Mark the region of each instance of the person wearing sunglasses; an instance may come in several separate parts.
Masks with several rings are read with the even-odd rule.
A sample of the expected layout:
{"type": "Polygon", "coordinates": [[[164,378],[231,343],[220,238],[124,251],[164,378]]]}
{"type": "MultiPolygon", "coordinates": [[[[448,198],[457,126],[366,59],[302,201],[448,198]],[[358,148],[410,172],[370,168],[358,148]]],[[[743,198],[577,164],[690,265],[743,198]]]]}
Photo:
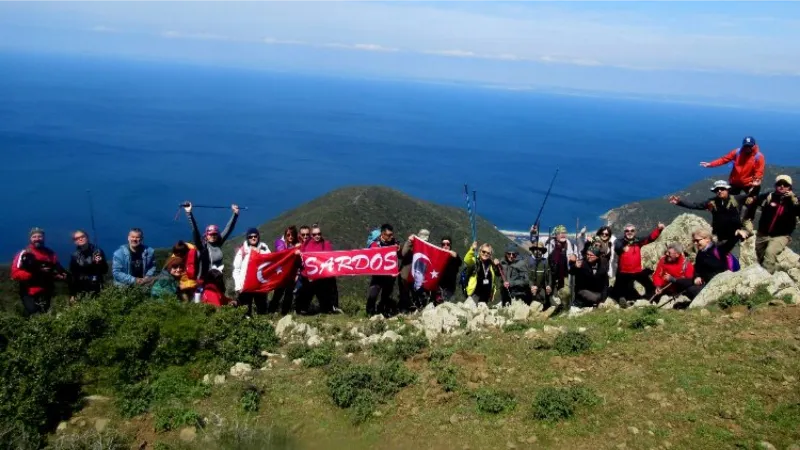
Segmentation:
{"type": "Polygon", "coordinates": [[[243,287],[244,282],[251,253],[255,252],[259,254],[268,254],[271,252],[267,244],[260,240],[260,232],[255,228],[249,228],[245,234],[246,238],[245,242],[237,250],[234,257],[233,266],[233,270],[234,290],[238,296],[238,304],[248,307],[248,315],[252,317],[253,309],[255,303],[256,313],[260,315],[267,314],[267,293],[250,292],[246,293],[241,292],[243,287]]]}
{"type": "MultiPolygon", "coordinates": [[[[338,288],[335,276],[311,281],[303,278],[301,290],[297,293],[296,307],[300,314],[305,314],[309,313],[311,303],[314,297],[318,298],[320,312],[324,314],[339,313],[342,311],[338,308],[338,288]]],[[[324,238],[319,225],[313,224],[310,228],[310,238],[302,243],[300,249],[301,253],[316,252],[326,252],[335,250],[330,242],[324,238]]]]}
{"type": "Polygon", "coordinates": [[[162,273],[155,279],[151,289],[151,297],[161,299],[178,298],[179,294],[179,287],[180,281],[185,271],[185,264],[182,258],[176,257],[170,257],[166,262],[162,273]]]}
{"type": "Polygon", "coordinates": [[[615,242],[614,249],[618,257],[618,267],[612,296],[615,297],[622,308],[628,308],[627,300],[634,300],[642,297],[650,299],[655,294],[655,287],[650,277],[652,270],[644,270],[642,264],[641,248],[657,239],[665,227],[664,223],[659,223],[655,229],[647,236],[636,236],[636,226],[629,224],[624,226],[624,236],[615,242]],[[634,282],[641,284],[645,290],[644,296],[640,295],[634,286],[634,282]]]}
{"type": "Polygon", "coordinates": [[[583,240],[583,247],[582,254],[585,254],[588,248],[593,247],[597,250],[596,255],[604,261],[604,266],[608,268],[608,272],[609,278],[613,277],[616,270],[617,262],[617,258],[615,252],[613,251],[616,238],[613,234],[610,226],[601,226],[596,233],[591,239],[587,238],[583,240]]]}
{"type": "Polygon", "coordinates": [[[529,269],[526,259],[519,257],[519,247],[513,243],[508,245],[503,259],[499,264],[499,268],[503,274],[503,289],[501,289],[501,305],[506,306],[510,305],[513,299],[520,300],[529,305],[532,300],[531,296],[530,275],[529,269]]]}
{"type": "MultiPolygon", "coordinates": [[[[286,285],[276,288],[273,292],[272,297],[268,305],[268,313],[275,313],[279,311],[283,316],[291,312],[294,299],[295,287],[298,280],[298,276],[295,277],[288,280],[286,285]]],[[[276,252],[281,251],[300,246],[299,236],[299,232],[296,226],[293,225],[286,228],[282,237],[275,241],[275,246],[276,252]]],[[[306,229],[306,236],[310,235],[310,230],[306,229]]]]}
{"type": "Polygon", "coordinates": [[[198,273],[198,277],[201,281],[210,269],[224,270],[222,246],[230,236],[234,229],[238,219],[239,213],[239,207],[235,204],[231,205],[232,215],[221,234],[217,225],[210,225],[206,227],[205,235],[201,236],[196,222],[192,212],[193,208],[192,203],[187,201],[184,207],[192,229],[194,243],[200,251],[200,261],[198,273]]]}
{"type": "MultiPolygon", "coordinates": [[[[729,179],[731,195],[735,196],[744,193],[749,195],[753,188],[760,185],[764,175],[765,161],[764,155],[760,151],[759,147],[755,140],[752,136],[748,136],[743,139],[741,147],[732,150],[724,156],[711,162],[701,162],[700,165],[705,168],[711,168],[721,166],[732,162],[732,169],[730,173],[729,179]]],[[[745,197],[744,194],[739,200],[741,204],[745,197]]]]}
{"type": "MultiPolygon", "coordinates": [[[[718,245],[714,241],[712,231],[707,228],[698,228],[692,231],[692,241],[697,251],[694,266],[694,272],[691,277],[679,278],[672,282],[677,291],[682,293],[690,299],[694,299],[715,276],[730,269],[730,253],[736,244],[737,239],[730,239],[723,244],[718,245]]],[[[737,230],[735,235],[743,239],[747,237],[747,230],[737,230]]]]}
{"type": "Polygon", "coordinates": [[[33,228],[29,233],[29,245],[15,255],[11,268],[11,278],[19,283],[19,295],[24,308],[24,312],[26,316],[43,313],[49,310],[56,280],[63,280],[67,279],[67,273],[59,263],[55,252],[45,246],[45,231],[40,228],[33,228]]]}
{"type": "Polygon", "coordinates": [[[574,278],[574,288],[576,292],[574,299],[574,306],[581,307],[597,307],[597,305],[605,301],[608,295],[609,280],[607,263],[600,256],[600,249],[596,247],[588,247],[585,252],[583,260],[577,260],[570,266],[570,273],[574,278]]]}
{"type": "MultiPolygon", "coordinates": [[[[367,292],[366,309],[367,316],[372,316],[376,314],[382,314],[386,316],[392,315],[394,311],[391,298],[394,287],[396,277],[390,276],[371,276],[367,292]],[[380,302],[377,301],[380,295],[380,302]]],[[[378,239],[370,244],[369,248],[375,248],[397,246],[398,243],[394,235],[394,230],[391,224],[385,223],[380,228],[380,234],[378,239]]],[[[403,249],[407,249],[415,237],[412,234],[403,249]]],[[[398,250],[398,261],[403,259],[398,250]]],[[[407,308],[409,305],[402,305],[407,308]]]]}
{"type": "Polygon", "coordinates": [[[563,225],[558,225],[553,230],[552,234],[545,244],[547,252],[553,290],[558,291],[565,287],[568,275],[569,261],[577,259],[579,253],[576,244],[568,239],[567,228],[563,225]]]}
{"type": "MultiPolygon", "coordinates": [[[[724,180],[719,180],[714,182],[711,191],[716,195],[703,202],[685,202],[675,195],[670,196],[669,201],[671,204],[688,209],[710,211],[712,218],[712,231],[717,236],[718,242],[722,243],[734,238],[736,231],[742,228],[741,211],[742,205],[737,199],[730,195],[731,185],[724,180]]],[[[760,186],[754,187],[754,196],[759,192],[760,186]]]]}
{"type": "Polygon", "coordinates": [[[76,230],[73,234],[73,241],[77,249],[72,253],[69,264],[71,276],[69,286],[70,301],[74,301],[79,296],[85,294],[98,294],[104,285],[104,278],[110,269],[103,251],[90,242],[88,234],[83,230],[76,230]]]}
{"type": "Polygon", "coordinates": [[[800,203],[792,188],[792,178],[788,175],[783,174],[776,177],[774,191],[755,196],[748,196],[746,202],[745,227],[749,230],[753,230],[753,222],[757,208],[762,211],[756,232],[756,253],[759,263],[768,271],[772,273],[777,269],[778,263],[777,257],[791,241],[791,235],[796,227],[797,219],[800,215],[800,203]]]}
{"type": "Polygon", "coordinates": [[[467,271],[467,283],[466,294],[477,303],[490,303],[494,298],[497,287],[496,279],[499,278],[496,266],[500,261],[496,259],[492,260],[493,252],[492,246],[486,243],[479,247],[477,242],[473,242],[471,247],[464,257],[464,261],[467,271]],[[476,252],[479,256],[476,259],[476,252]]]}
{"type": "Polygon", "coordinates": [[[455,295],[459,271],[462,264],[462,260],[456,251],[452,250],[452,240],[450,236],[443,236],[440,241],[440,247],[445,250],[450,252],[450,258],[445,268],[440,276],[439,287],[438,293],[434,294],[434,303],[437,305],[445,301],[449,301],[455,295]]]}

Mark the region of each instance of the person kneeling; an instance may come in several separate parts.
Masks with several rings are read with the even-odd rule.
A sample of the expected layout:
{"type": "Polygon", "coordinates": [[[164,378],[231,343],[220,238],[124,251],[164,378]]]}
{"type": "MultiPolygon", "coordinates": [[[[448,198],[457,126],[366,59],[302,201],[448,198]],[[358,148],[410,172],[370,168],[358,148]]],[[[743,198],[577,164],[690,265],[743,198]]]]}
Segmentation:
{"type": "Polygon", "coordinates": [[[226,290],[224,280],[224,276],[222,272],[213,268],[208,273],[205,279],[201,298],[201,302],[217,307],[228,305],[236,306],[237,303],[225,295],[226,290]]]}
{"type": "Polygon", "coordinates": [[[607,299],[609,285],[608,268],[605,260],[600,258],[598,254],[599,250],[594,247],[590,247],[586,252],[585,260],[578,260],[573,263],[569,273],[575,277],[575,288],[576,292],[574,306],[583,307],[595,307],[607,299]]]}
{"type": "Polygon", "coordinates": [[[155,281],[151,289],[151,296],[155,298],[179,298],[179,283],[185,272],[185,263],[183,259],[179,257],[170,257],[166,262],[163,270],[161,274],[155,281]]]}
{"type": "MultiPolygon", "coordinates": [[[[715,276],[731,269],[729,262],[729,254],[737,242],[737,239],[730,239],[723,244],[718,245],[713,241],[711,229],[699,228],[692,233],[693,242],[698,251],[695,260],[693,278],[680,278],[675,281],[678,290],[689,298],[694,299],[711,280],[715,276]]],[[[744,240],[749,236],[745,230],[737,230],[734,236],[744,240]]]]}

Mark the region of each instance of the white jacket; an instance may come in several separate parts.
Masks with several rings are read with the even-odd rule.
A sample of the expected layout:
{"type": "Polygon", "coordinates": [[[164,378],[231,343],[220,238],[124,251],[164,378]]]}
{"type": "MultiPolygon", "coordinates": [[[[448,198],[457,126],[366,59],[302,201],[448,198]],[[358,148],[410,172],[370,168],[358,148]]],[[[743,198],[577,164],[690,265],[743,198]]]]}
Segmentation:
{"type": "MultiPolygon", "coordinates": [[[[247,270],[250,253],[252,250],[246,241],[242,246],[237,249],[233,263],[233,272],[234,288],[236,292],[241,292],[247,270]]],[[[263,242],[259,242],[255,249],[261,254],[267,254],[271,252],[267,244],[263,242]]]]}

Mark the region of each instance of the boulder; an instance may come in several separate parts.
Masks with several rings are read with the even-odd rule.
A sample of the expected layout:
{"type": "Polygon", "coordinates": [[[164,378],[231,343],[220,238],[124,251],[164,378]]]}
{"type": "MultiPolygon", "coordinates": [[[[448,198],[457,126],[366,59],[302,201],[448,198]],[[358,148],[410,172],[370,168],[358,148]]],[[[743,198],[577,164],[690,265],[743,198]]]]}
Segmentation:
{"type": "Polygon", "coordinates": [[[740,295],[749,295],[753,293],[758,285],[769,284],[770,280],[770,274],[759,265],[753,265],[734,272],[727,271],[718,275],[711,280],[689,306],[691,308],[703,308],[716,301],[722,296],[734,292],[740,295]]]}
{"type": "Polygon", "coordinates": [[[278,321],[276,326],[275,331],[278,337],[282,337],[294,326],[294,322],[292,316],[293,315],[286,315],[278,321]]]}
{"type": "Polygon", "coordinates": [[[226,379],[225,375],[217,375],[213,377],[213,384],[216,385],[221,385],[225,383],[226,379]]]}
{"type": "Polygon", "coordinates": [[[252,371],[252,366],[247,363],[238,362],[230,368],[230,375],[234,377],[244,377],[252,371]]]}
{"type": "Polygon", "coordinates": [[[651,303],[646,299],[639,299],[634,302],[632,306],[638,308],[643,308],[651,305],[651,303]]]}
{"type": "Polygon", "coordinates": [[[473,314],[477,313],[477,305],[474,300],[470,297],[469,296],[462,304],[462,308],[467,311],[473,314]]]}
{"type": "Polygon", "coordinates": [[[739,258],[741,268],[747,267],[758,264],[755,249],[755,236],[751,236],[751,237],[747,239],[739,244],[739,258]]]}
{"type": "Polygon", "coordinates": [[[789,276],[790,276],[795,282],[800,283],[800,269],[796,268],[793,268],[788,271],[789,276]]]}
{"type": "Polygon", "coordinates": [[[320,345],[324,342],[322,338],[317,334],[313,334],[308,337],[306,341],[306,345],[310,347],[315,347],[320,345]]]}
{"type": "Polygon", "coordinates": [[[387,341],[395,342],[403,338],[402,337],[402,336],[397,333],[396,332],[391,330],[388,330],[382,334],[380,338],[382,342],[383,341],[387,341]]]}
{"type": "Polygon", "coordinates": [[[769,279],[768,285],[767,289],[770,294],[775,295],[779,291],[792,286],[796,285],[795,281],[785,272],[780,271],[776,271],[769,279]]]}
{"type": "Polygon", "coordinates": [[[800,304],[800,289],[796,286],[791,286],[778,291],[775,295],[776,298],[781,299],[785,297],[791,297],[791,304],[800,304]]]}
{"type": "Polygon", "coordinates": [[[527,319],[531,311],[531,307],[527,305],[523,302],[518,300],[514,300],[509,307],[507,312],[511,319],[516,320],[523,321],[527,319]]]}
{"type": "MultiPolygon", "coordinates": [[[[643,247],[641,252],[643,267],[651,269],[655,269],[657,262],[664,254],[669,243],[680,242],[686,250],[693,249],[691,233],[694,229],[700,227],[705,227],[710,228],[710,224],[701,217],[693,214],[684,213],[675,218],[670,224],[666,226],[657,240],[643,247]]],[[[653,230],[638,230],[639,234],[649,233],[653,230]]]]}
{"type": "Polygon", "coordinates": [[[793,269],[800,269],[800,256],[799,256],[788,247],[777,256],[778,263],[777,266],[777,270],[787,272],[793,269]]]}

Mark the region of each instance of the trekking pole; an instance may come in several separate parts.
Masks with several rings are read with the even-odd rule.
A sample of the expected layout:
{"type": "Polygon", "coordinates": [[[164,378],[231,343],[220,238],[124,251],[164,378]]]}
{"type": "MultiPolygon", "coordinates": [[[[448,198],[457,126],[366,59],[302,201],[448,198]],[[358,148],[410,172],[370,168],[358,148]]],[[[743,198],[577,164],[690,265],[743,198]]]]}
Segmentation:
{"type": "Polygon", "coordinates": [[[87,193],[91,224],[93,241],[96,246],[98,242],[98,237],[96,232],[94,214],[93,205],[93,201],[91,191],[87,189],[87,193]]]}
{"type": "Polygon", "coordinates": [[[473,209],[471,201],[469,195],[468,185],[464,183],[464,190],[465,198],[470,225],[472,236],[472,242],[477,242],[476,230],[474,224],[473,209]]]}
{"type": "MultiPolygon", "coordinates": [[[[571,273],[570,278],[570,286],[571,300],[570,307],[572,308],[575,303],[575,275],[571,273]]],[[[579,237],[578,238],[579,232],[579,218],[576,218],[576,235],[575,246],[574,250],[576,254],[576,265],[580,255],[577,251],[577,245],[579,237]]]]}
{"type": "Polygon", "coordinates": [[[546,194],[539,211],[534,222],[534,224],[538,226],[540,218],[547,200],[548,200],[549,196],[555,180],[559,171],[559,168],[556,168],[556,170],[546,193],[546,194]]]}
{"type": "MultiPolygon", "coordinates": [[[[670,282],[664,286],[661,290],[662,293],[664,291],[672,285],[672,282],[670,282]]],[[[655,298],[659,295],[659,293],[655,293],[648,301],[652,303],[655,298]]]]}
{"type": "Polygon", "coordinates": [[[472,223],[473,231],[472,231],[476,241],[477,241],[477,210],[476,195],[476,191],[474,190],[472,191],[473,197],[473,213],[472,223]]]}
{"type": "MultiPolygon", "coordinates": [[[[231,207],[230,205],[226,206],[210,205],[198,205],[192,204],[193,209],[194,208],[213,209],[230,209],[231,207]]],[[[189,206],[189,203],[182,203],[178,205],[180,206],[178,207],[184,207],[184,208],[189,206]]],[[[248,210],[248,207],[244,207],[240,206],[238,210],[248,210]]]]}

